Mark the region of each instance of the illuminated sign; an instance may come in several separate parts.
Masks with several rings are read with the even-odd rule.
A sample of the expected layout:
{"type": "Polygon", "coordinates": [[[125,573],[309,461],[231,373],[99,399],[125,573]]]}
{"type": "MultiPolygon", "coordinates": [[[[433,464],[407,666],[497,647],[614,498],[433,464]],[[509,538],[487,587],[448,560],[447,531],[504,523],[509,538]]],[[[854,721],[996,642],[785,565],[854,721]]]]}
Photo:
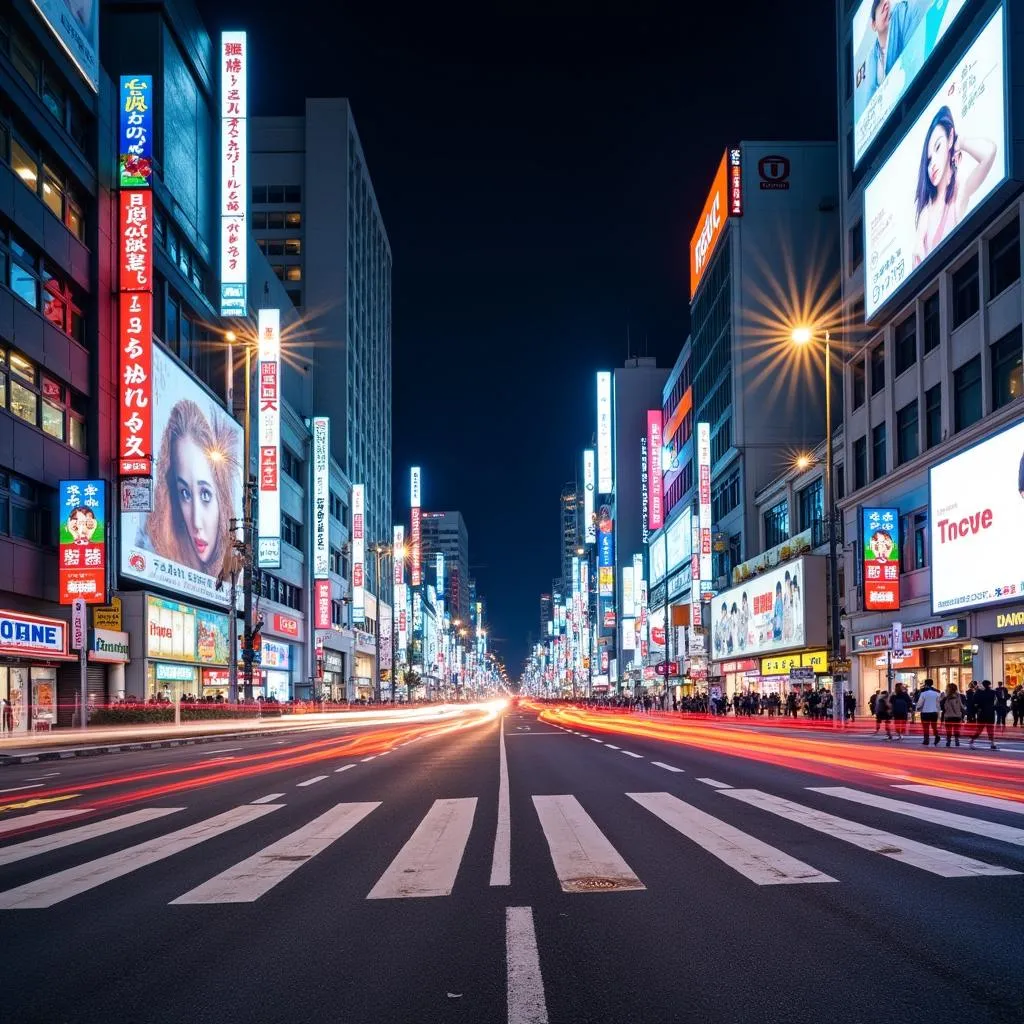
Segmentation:
{"type": "Polygon", "coordinates": [[[410,502],[411,510],[410,535],[410,582],[413,587],[419,587],[422,582],[421,551],[421,467],[412,467],[411,472],[410,502]]]}
{"type": "Polygon", "coordinates": [[[645,433],[640,440],[640,465],[641,487],[641,543],[646,545],[649,540],[649,507],[650,501],[649,482],[648,437],[645,433]]]}
{"type": "Polygon", "coordinates": [[[610,494],[613,489],[612,446],[612,422],[611,375],[608,371],[597,372],[597,491],[601,494],[610,494]]]}
{"type": "Polygon", "coordinates": [[[99,50],[100,0],[79,0],[73,3],[68,0],[32,0],[33,5],[48,25],[51,31],[77,68],[95,92],[99,92],[100,57],[99,50]]]}
{"type": "Polygon", "coordinates": [[[651,541],[648,547],[651,579],[652,586],[660,582],[667,575],[667,538],[665,533],[651,541]]]}
{"type": "Polygon", "coordinates": [[[258,421],[258,564],[260,568],[278,568],[281,563],[280,448],[281,365],[280,360],[280,311],[276,309],[260,309],[258,317],[258,392],[257,399],[258,421]]]}
{"type": "Polygon", "coordinates": [[[665,572],[671,572],[690,559],[694,549],[692,545],[692,511],[689,507],[684,509],[669,526],[666,532],[666,559],[665,572]]]}
{"type": "Polygon", "coordinates": [[[152,659],[163,659],[221,665],[228,665],[229,647],[229,620],[227,615],[147,595],[147,656],[152,659]]]}
{"type": "Polygon", "coordinates": [[[648,474],[648,526],[651,531],[660,530],[664,524],[664,506],[663,475],[661,467],[661,455],[663,447],[662,416],[661,410],[649,410],[647,414],[647,443],[649,459],[648,474]]]}
{"type": "Polygon", "coordinates": [[[730,216],[741,216],[743,211],[742,186],[742,168],[741,149],[732,147],[729,151],[729,208],[730,216]]]}
{"type": "Polygon", "coordinates": [[[395,588],[402,585],[404,578],[405,545],[404,538],[404,527],[399,524],[393,526],[393,584],[395,588]]]}
{"type": "Polygon", "coordinates": [[[68,627],[65,621],[44,618],[6,610],[0,612],[0,654],[23,656],[27,654],[34,654],[46,657],[62,657],[68,654],[68,627]]]}
{"type": "Polygon", "coordinates": [[[444,594],[444,556],[443,552],[437,551],[435,557],[436,592],[437,598],[443,598],[444,594]]]}
{"type": "Polygon", "coordinates": [[[298,619],[292,616],[279,613],[275,613],[272,617],[272,628],[274,632],[294,638],[298,638],[300,634],[300,624],[298,619]]]}
{"type": "Polygon", "coordinates": [[[863,508],[863,566],[864,610],[898,610],[900,606],[900,562],[899,513],[897,508],[863,508]]]}
{"type": "Polygon", "coordinates": [[[248,238],[246,220],[248,191],[247,168],[247,41],[245,32],[222,32],[220,46],[221,112],[221,279],[220,316],[243,317],[247,315],[247,252],[248,238]]]}
{"type": "Polygon", "coordinates": [[[1004,13],[1000,7],[973,42],[864,190],[865,272],[865,314],[868,319],[903,289],[906,283],[943,243],[961,229],[961,225],[1007,177],[1006,119],[1007,115],[1004,52],[1004,13]]]}
{"type": "Polygon", "coordinates": [[[614,593],[614,522],[611,517],[610,506],[602,505],[598,515],[598,575],[599,597],[612,597],[614,593]]]}
{"type": "Polygon", "coordinates": [[[316,579],[314,583],[314,629],[324,630],[332,628],[332,588],[330,579],[316,579]]]}
{"type": "Polygon", "coordinates": [[[700,531],[700,544],[697,550],[700,562],[699,572],[701,581],[710,581],[712,577],[712,544],[711,540],[712,520],[711,489],[711,460],[710,425],[706,421],[697,424],[698,501],[698,524],[700,531]]]}
{"type": "Polygon", "coordinates": [[[363,484],[354,484],[352,488],[352,588],[353,622],[359,624],[365,622],[365,488],[363,484]]]}
{"type": "Polygon", "coordinates": [[[701,281],[710,259],[721,237],[730,211],[729,196],[728,153],[724,153],[722,157],[699,219],[697,227],[690,241],[690,295],[692,300],[701,281]]]}
{"type": "Polygon", "coordinates": [[[595,514],[596,468],[596,458],[594,449],[586,449],[583,454],[584,498],[584,535],[585,543],[589,545],[596,543],[597,533],[595,514]]]}
{"type": "Polygon", "coordinates": [[[699,519],[692,519],[691,536],[691,626],[700,628],[703,624],[703,615],[701,597],[700,547],[700,530],[699,519]]]}
{"type": "Polygon", "coordinates": [[[147,74],[120,77],[119,148],[119,188],[124,189],[148,187],[151,183],[152,171],[152,136],[153,132],[152,113],[152,77],[147,74]]]}
{"type": "Polygon", "coordinates": [[[828,655],[826,650],[816,651],[770,657],[761,659],[759,669],[761,675],[768,676],[788,675],[791,669],[800,667],[813,669],[816,673],[823,674],[827,672],[828,664],[828,655]]]}
{"type": "Polygon", "coordinates": [[[329,453],[330,421],[328,417],[314,417],[312,421],[313,491],[313,575],[315,580],[326,580],[329,574],[330,560],[329,469],[329,453]]]}
{"type": "Polygon", "coordinates": [[[59,539],[59,558],[60,604],[70,604],[78,597],[90,604],[104,604],[105,598],[106,543],[105,481],[101,480],[60,481],[59,490],[60,512],[59,539]]]}
{"type": "Polygon", "coordinates": [[[626,618],[631,618],[636,614],[635,607],[634,576],[634,567],[631,565],[626,565],[621,569],[622,577],[622,615],[626,618]]]}

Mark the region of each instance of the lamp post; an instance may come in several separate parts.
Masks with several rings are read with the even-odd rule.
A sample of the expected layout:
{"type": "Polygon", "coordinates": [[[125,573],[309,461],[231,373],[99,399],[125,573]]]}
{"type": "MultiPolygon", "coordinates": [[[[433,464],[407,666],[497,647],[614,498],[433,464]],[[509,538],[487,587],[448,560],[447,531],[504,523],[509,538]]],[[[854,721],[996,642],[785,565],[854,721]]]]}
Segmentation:
{"type": "MultiPolygon", "coordinates": [[[[836,543],[836,513],[833,480],[834,472],[831,388],[831,366],[830,333],[826,328],[824,333],[825,399],[826,433],[824,496],[826,517],[830,587],[830,610],[831,620],[829,657],[832,674],[833,698],[833,718],[835,725],[842,726],[845,720],[844,695],[839,687],[834,666],[840,655],[839,593],[838,562],[836,543]]],[[[813,341],[813,333],[809,327],[796,327],[791,334],[794,344],[802,345],[813,341]]]]}

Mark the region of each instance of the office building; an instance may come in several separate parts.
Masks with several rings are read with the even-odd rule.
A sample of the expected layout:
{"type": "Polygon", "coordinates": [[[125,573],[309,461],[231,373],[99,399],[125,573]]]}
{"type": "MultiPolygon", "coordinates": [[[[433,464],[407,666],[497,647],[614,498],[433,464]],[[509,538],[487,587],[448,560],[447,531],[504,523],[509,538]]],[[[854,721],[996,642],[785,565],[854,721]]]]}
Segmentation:
{"type": "Polygon", "coordinates": [[[583,538],[583,497],[576,483],[567,483],[562,488],[559,499],[561,571],[563,581],[570,581],[567,585],[571,591],[572,569],[573,559],[577,554],[583,538]]]}
{"type": "Polygon", "coordinates": [[[442,512],[421,512],[422,559],[428,579],[432,579],[438,553],[444,556],[444,582],[445,604],[451,618],[456,618],[466,621],[469,617],[471,609],[469,577],[469,559],[468,530],[460,511],[442,512]]]}

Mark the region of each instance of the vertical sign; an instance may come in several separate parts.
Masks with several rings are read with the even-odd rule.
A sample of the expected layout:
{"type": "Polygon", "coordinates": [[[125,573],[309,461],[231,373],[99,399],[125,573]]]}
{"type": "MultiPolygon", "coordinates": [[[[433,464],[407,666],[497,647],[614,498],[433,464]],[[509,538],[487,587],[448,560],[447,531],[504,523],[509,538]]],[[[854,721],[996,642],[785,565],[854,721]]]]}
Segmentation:
{"type": "Polygon", "coordinates": [[[443,552],[438,551],[436,554],[436,595],[438,599],[443,598],[445,590],[444,585],[444,577],[445,565],[443,552]]]}
{"type": "Polygon", "coordinates": [[[119,189],[148,188],[151,184],[152,168],[152,77],[148,75],[120,76],[119,161],[119,189]]]}
{"type": "Polygon", "coordinates": [[[127,190],[120,193],[119,235],[120,239],[119,305],[120,385],[119,470],[122,476],[151,476],[153,459],[152,446],[152,193],[147,190],[127,190]]]}
{"type": "Polygon", "coordinates": [[[397,588],[401,586],[404,580],[404,526],[394,524],[392,549],[393,555],[393,583],[397,595],[397,588]]]}
{"type": "Polygon", "coordinates": [[[662,461],[663,437],[662,410],[649,410],[647,414],[648,463],[648,526],[651,531],[661,530],[664,525],[664,499],[662,461]]]}
{"type": "Polygon", "coordinates": [[[410,486],[411,525],[410,536],[411,547],[410,558],[410,581],[413,588],[421,586],[421,471],[420,467],[412,467],[411,471],[410,486]]]}
{"type": "Polygon", "coordinates": [[[900,610],[899,512],[897,508],[865,507],[863,511],[863,577],[865,610],[900,610]]]}
{"type": "Polygon", "coordinates": [[[640,465],[641,487],[641,542],[646,545],[649,539],[649,474],[648,439],[647,435],[643,435],[640,440],[640,465]]]}
{"type": "Polygon", "coordinates": [[[700,421],[697,425],[697,451],[699,488],[698,493],[698,523],[700,532],[699,559],[700,578],[705,589],[709,587],[712,574],[712,539],[711,474],[710,423],[700,421]]]}
{"type": "Polygon", "coordinates": [[[627,619],[632,618],[635,614],[634,568],[633,564],[629,564],[622,567],[622,618],[627,619]]]}
{"type": "Polygon", "coordinates": [[[313,575],[315,580],[328,580],[330,563],[329,468],[329,443],[330,421],[328,417],[313,417],[312,424],[313,485],[313,575]]]}
{"type": "MultiPolygon", "coordinates": [[[[700,530],[699,516],[692,520],[691,535],[692,542],[691,571],[691,626],[696,627],[702,627],[701,585],[700,530]]],[[[671,627],[671,605],[668,609],[669,625],[671,627]]]]}
{"type": "Polygon", "coordinates": [[[315,579],[314,584],[314,629],[321,630],[328,630],[332,628],[332,587],[330,579],[315,579]]]}
{"type": "Polygon", "coordinates": [[[584,500],[584,536],[586,545],[596,544],[597,532],[595,512],[596,468],[595,451],[591,449],[586,449],[583,454],[584,500]]]}
{"type": "Polygon", "coordinates": [[[352,488],[352,589],[353,623],[358,624],[365,622],[365,488],[363,484],[354,484],[352,488]]]}
{"type": "Polygon", "coordinates": [[[281,551],[280,470],[280,311],[276,309],[260,309],[258,317],[258,450],[258,564],[260,568],[276,568],[280,566],[281,551]]]}
{"type": "Polygon", "coordinates": [[[598,494],[611,494],[613,489],[612,448],[612,419],[611,376],[610,372],[603,371],[597,373],[597,460],[598,494]]]}
{"type": "Polygon", "coordinates": [[[87,606],[85,600],[79,596],[72,600],[71,649],[82,651],[86,648],[87,628],[87,606]]]}
{"type": "Polygon", "coordinates": [[[247,247],[246,214],[248,193],[247,172],[247,41],[245,32],[231,31],[221,33],[220,54],[221,101],[221,279],[220,316],[243,317],[247,315],[247,247]]]}
{"type": "Polygon", "coordinates": [[[101,480],[60,481],[59,490],[60,512],[59,541],[60,604],[71,604],[77,599],[83,599],[86,603],[101,604],[105,602],[105,555],[106,549],[105,482],[101,480]]]}
{"type": "Polygon", "coordinates": [[[598,591],[600,597],[612,597],[614,593],[614,522],[611,516],[611,511],[609,505],[602,505],[598,517],[598,591]]]}
{"type": "Polygon", "coordinates": [[[741,150],[733,147],[729,152],[729,210],[730,216],[741,216],[743,212],[741,150]]]}

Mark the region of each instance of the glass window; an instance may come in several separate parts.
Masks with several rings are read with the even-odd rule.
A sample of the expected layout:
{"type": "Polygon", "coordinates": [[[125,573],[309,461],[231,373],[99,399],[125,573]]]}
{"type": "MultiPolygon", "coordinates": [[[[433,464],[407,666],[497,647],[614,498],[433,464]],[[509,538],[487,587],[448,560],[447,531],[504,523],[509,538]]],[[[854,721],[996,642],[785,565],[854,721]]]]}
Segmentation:
{"type": "Polygon", "coordinates": [[[776,546],[789,538],[789,516],[788,501],[784,500],[764,513],[765,543],[766,548],[776,546]]]}
{"type": "Polygon", "coordinates": [[[11,167],[17,175],[33,192],[37,192],[39,170],[36,158],[27,151],[16,139],[12,139],[10,144],[11,152],[11,167]]]}
{"type": "Polygon", "coordinates": [[[55,79],[52,74],[46,73],[43,78],[42,97],[44,103],[51,113],[62,126],[65,122],[65,108],[66,104],[64,91],[61,86],[55,79]]]}
{"type": "Polygon", "coordinates": [[[48,434],[62,441],[64,440],[64,410],[62,406],[56,405],[45,399],[42,404],[42,429],[48,434]]]}
{"type": "Polygon", "coordinates": [[[40,60],[33,47],[26,41],[16,35],[11,40],[10,48],[11,60],[16,70],[33,92],[38,92],[39,88],[40,68],[40,60]]]}
{"type": "Polygon", "coordinates": [[[302,277],[302,268],[298,266],[288,266],[286,269],[285,279],[288,281],[295,282],[301,281],[302,277]]]}
{"type": "Polygon", "coordinates": [[[84,216],[78,203],[69,196],[67,199],[66,224],[69,229],[80,241],[84,241],[85,237],[85,227],[84,216]]]}
{"type": "Polygon", "coordinates": [[[925,442],[927,448],[931,448],[938,444],[942,439],[941,412],[941,385],[937,384],[925,393],[925,412],[926,416],[925,431],[925,442]]]}
{"type": "Polygon", "coordinates": [[[1024,367],[1022,359],[1022,330],[1020,325],[991,346],[991,363],[993,408],[998,409],[1024,394],[1024,367]]]}
{"type": "Polygon", "coordinates": [[[78,451],[82,452],[86,451],[86,426],[84,420],[73,415],[69,419],[69,442],[72,448],[78,451]]]}
{"type": "Polygon", "coordinates": [[[284,239],[267,239],[265,242],[265,251],[268,255],[277,256],[284,255],[285,247],[284,239]]]}
{"type": "Polygon", "coordinates": [[[35,364],[20,354],[12,351],[9,357],[9,364],[12,372],[26,381],[34,385],[36,382],[36,369],[35,364]]]}
{"type": "Polygon", "coordinates": [[[887,473],[887,432],[885,422],[875,426],[872,430],[872,479],[878,480],[887,473]]]}
{"type": "Polygon", "coordinates": [[[63,220],[63,188],[57,175],[48,167],[44,165],[42,196],[44,203],[56,217],[63,220]]]}
{"type": "Polygon", "coordinates": [[[267,229],[267,213],[258,211],[251,214],[253,229],[267,229]]]}
{"type": "Polygon", "coordinates": [[[909,572],[924,568],[928,565],[927,555],[928,551],[928,523],[927,510],[923,509],[900,518],[900,555],[902,572],[909,572]]]}
{"type": "Polygon", "coordinates": [[[267,187],[264,185],[252,186],[251,193],[251,200],[253,204],[263,203],[267,203],[267,187]]]}
{"type": "Polygon", "coordinates": [[[882,390],[885,386],[885,344],[883,340],[877,344],[871,351],[870,357],[871,371],[871,391],[872,395],[876,394],[882,390]]]}
{"type": "Polygon", "coordinates": [[[278,185],[271,185],[266,188],[267,196],[266,202],[270,203],[279,204],[285,202],[284,193],[284,186],[278,185]]]}
{"type": "Polygon", "coordinates": [[[268,230],[280,230],[285,228],[285,216],[283,212],[268,212],[266,224],[268,230]]]}
{"type": "Polygon", "coordinates": [[[26,421],[36,425],[38,416],[38,397],[35,392],[30,390],[13,378],[10,382],[10,392],[9,407],[11,412],[26,421]]]}
{"type": "Polygon", "coordinates": [[[953,273],[952,279],[953,327],[957,328],[978,311],[979,307],[979,297],[978,266],[977,259],[972,258],[963,266],[953,273]]]}
{"type": "Polygon", "coordinates": [[[862,358],[858,356],[852,365],[852,396],[854,409],[860,408],[864,404],[866,397],[866,384],[864,363],[862,358]]]}
{"type": "Polygon", "coordinates": [[[989,298],[996,296],[1020,278],[1020,253],[1019,220],[1015,218],[991,239],[988,246],[989,262],[989,298]]]}
{"type": "Polygon", "coordinates": [[[39,530],[38,525],[38,510],[33,507],[29,507],[13,501],[10,508],[11,530],[11,536],[24,540],[38,543],[39,530]]]}
{"type": "Polygon", "coordinates": [[[284,201],[291,204],[296,204],[301,203],[301,186],[297,185],[285,186],[284,193],[284,201]]]}
{"type": "Polygon", "coordinates": [[[916,399],[897,412],[897,464],[900,465],[917,457],[919,446],[919,426],[918,403],[916,399]]]}
{"type": "MultiPolygon", "coordinates": [[[[798,496],[800,516],[800,530],[803,531],[808,529],[819,530],[824,517],[823,477],[801,490],[798,496]]],[[[818,541],[812,537],[812,543],[817,547],[818,541]]]]}
{"type": "Polygon", "coordinates": [[[940,339],[940,307],[939,296],[937,292],[924,300],[922,307],[923,335],[923,351],[927,353],[938,347],[940,339]]]}
{"type": "Polygon", "coordinates": [[[976,356],[954,372],[954,430],[958,432],[978,421],[982,415],[982,395],[981,356],[976,356]]]}
{"type": "Polygon", "coordinates": [[[286,239],[284,251],[286,255],[291,255],[296,256],[301,254],[301,239],[286,239]]]}
{"type": "Polygon", "coordinates": [[[912,314],[895,327],[895,376],[899,376],[914,365],[917,359],[916,326],[916,314],[912,314]]]}
{"type": "Polygon", "coordinates": [[[287,212],[285,216],[285,222],[288,228],[300,228],[302,225],[302,213],[297,211],[287,212]]]}
{"type": "Polygon", "coordinates": [[[39,283],[33,272],[26,268],[22,263],[12,260],[10,266],[10,288],[23,301],[32,307],[38,309],[39,303],[39,283]]]}

